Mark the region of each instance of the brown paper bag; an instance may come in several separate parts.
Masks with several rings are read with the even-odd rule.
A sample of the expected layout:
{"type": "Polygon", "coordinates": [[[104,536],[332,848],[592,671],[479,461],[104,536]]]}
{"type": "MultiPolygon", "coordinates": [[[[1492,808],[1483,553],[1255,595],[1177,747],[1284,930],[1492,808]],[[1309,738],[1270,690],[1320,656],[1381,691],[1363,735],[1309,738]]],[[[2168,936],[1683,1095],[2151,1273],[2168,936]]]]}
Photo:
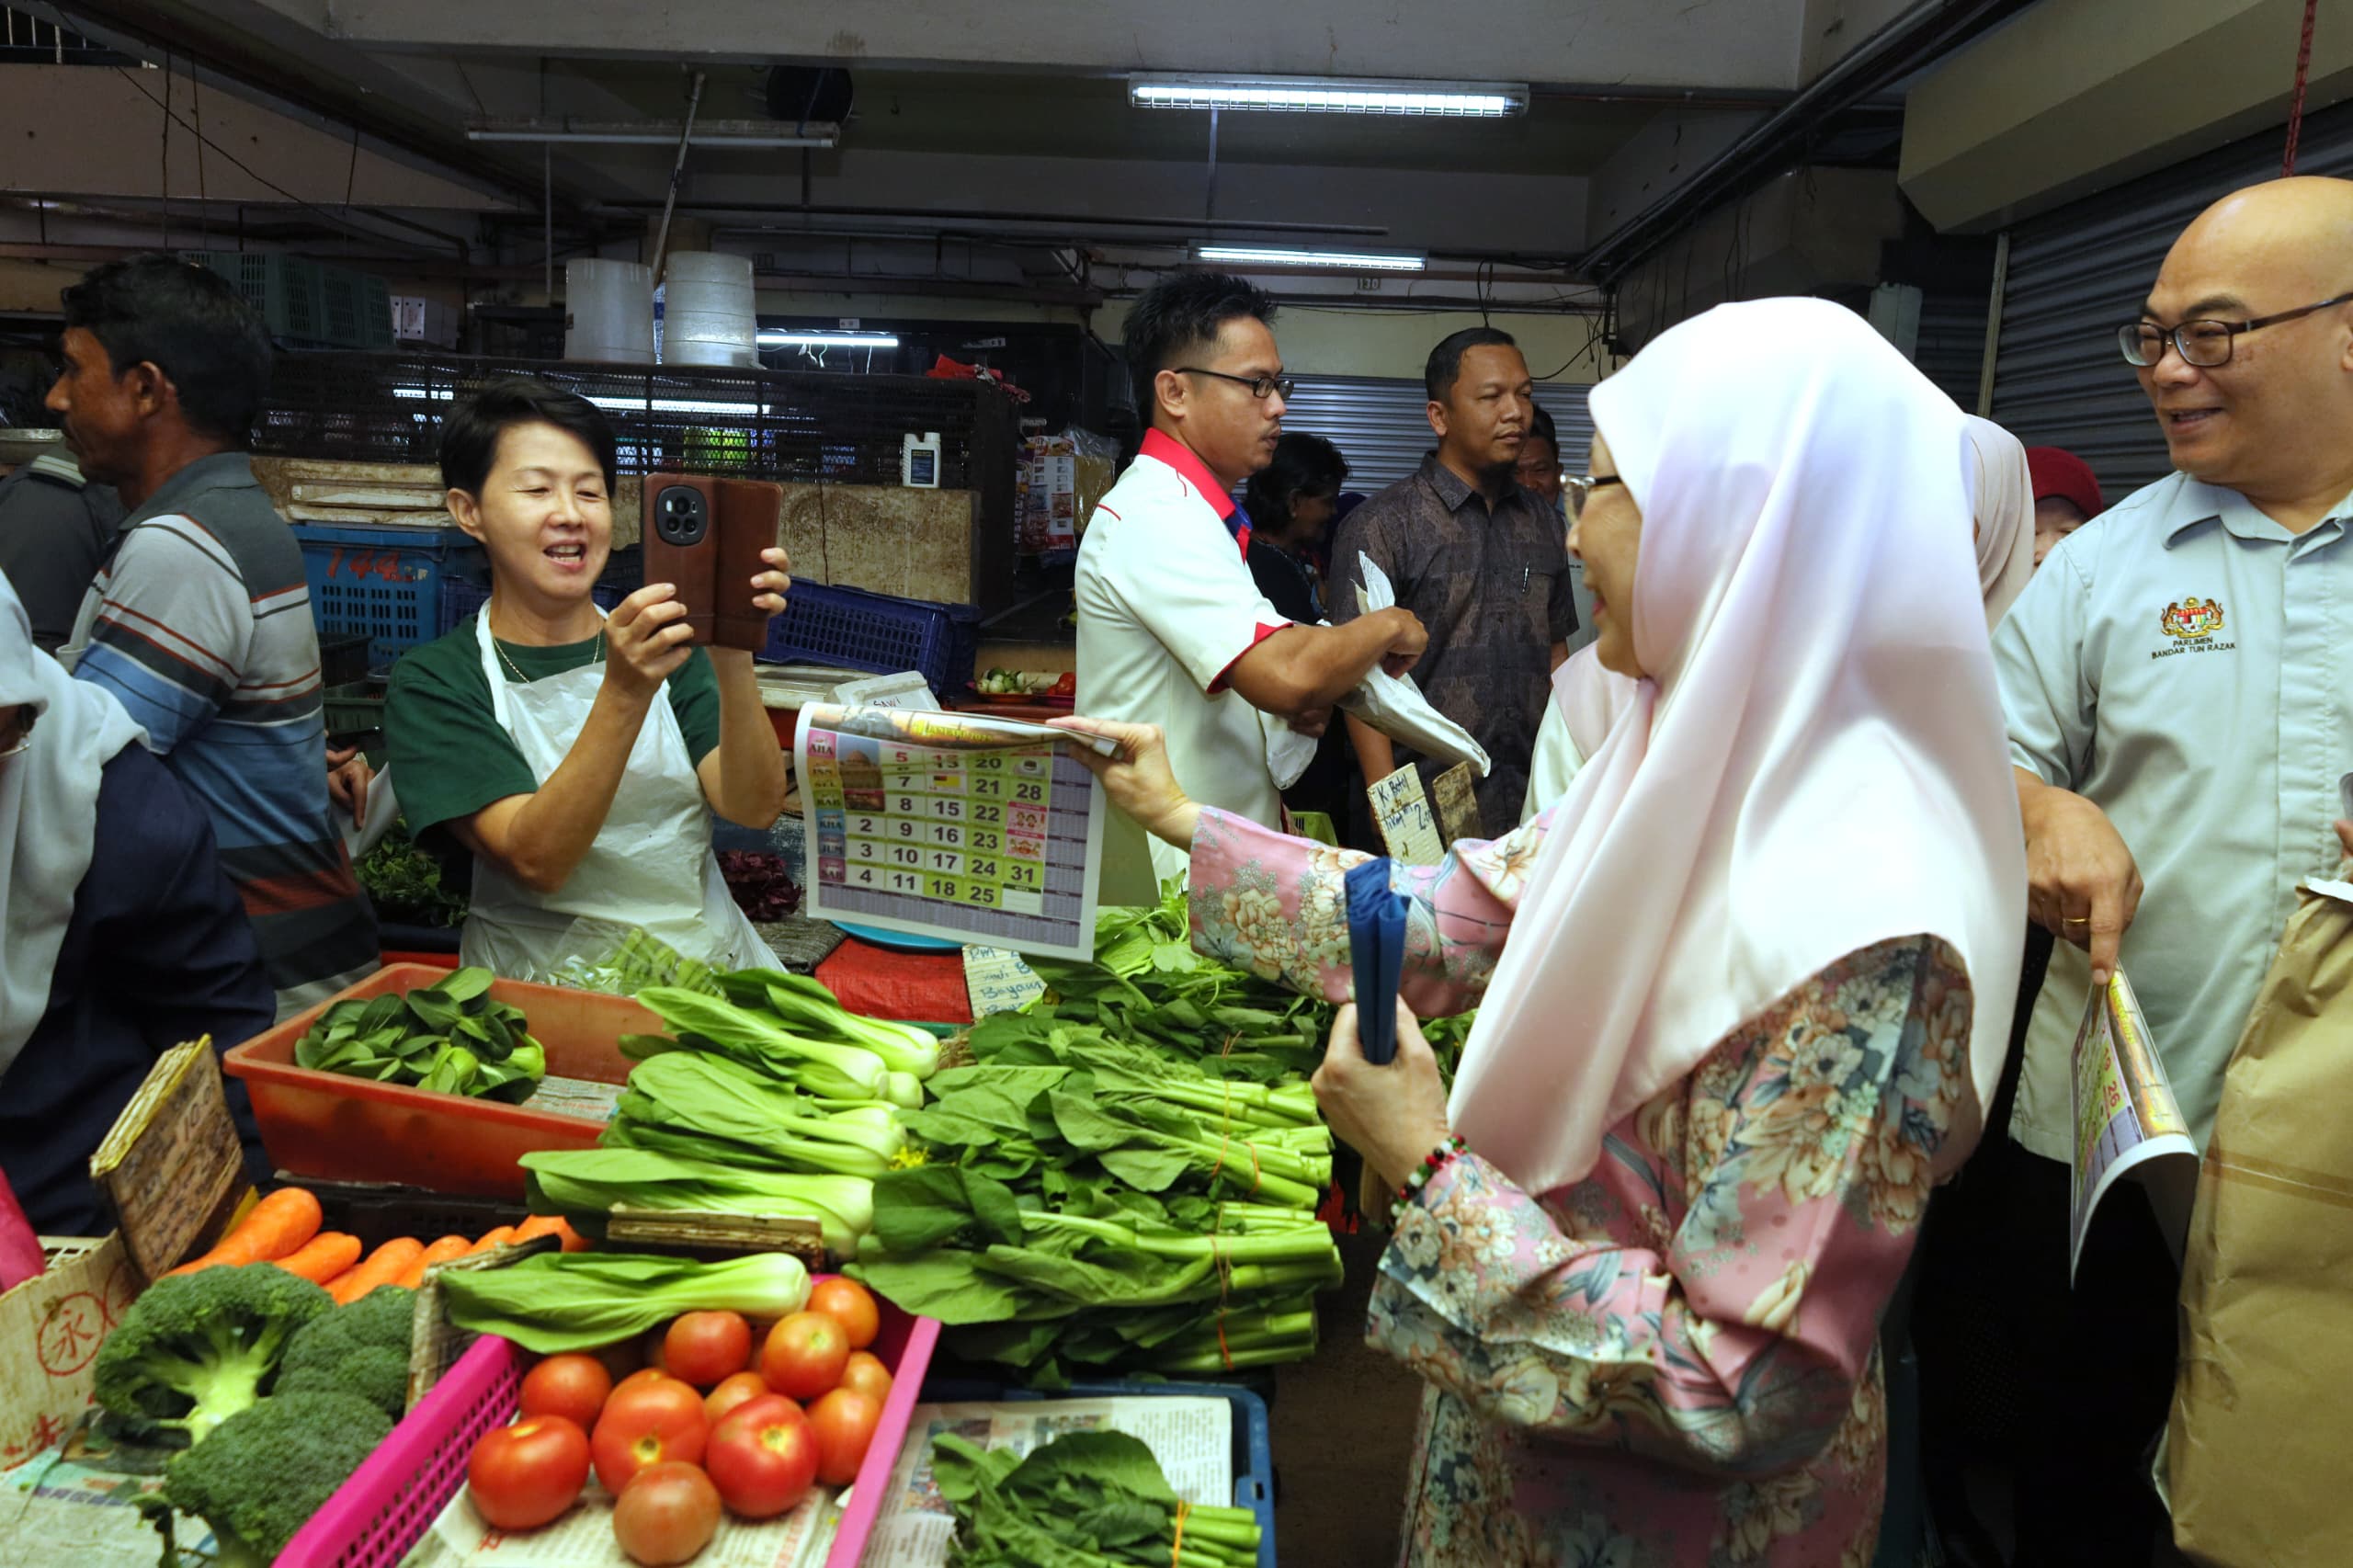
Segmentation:
{"type": "Polygon", "coordinates": [[[2181,1290],[2182,1359],[2168,1429],[2166,1468],[2177,1544],[2196,1561],[2218,1568],[2314,1568],[2353,1562],[2353,1488],[2344,1478],[2344,1457],[2353,1434],[2353,903],[2304,890],[2232,1061],[2199,1179],[2181,1290]]]}

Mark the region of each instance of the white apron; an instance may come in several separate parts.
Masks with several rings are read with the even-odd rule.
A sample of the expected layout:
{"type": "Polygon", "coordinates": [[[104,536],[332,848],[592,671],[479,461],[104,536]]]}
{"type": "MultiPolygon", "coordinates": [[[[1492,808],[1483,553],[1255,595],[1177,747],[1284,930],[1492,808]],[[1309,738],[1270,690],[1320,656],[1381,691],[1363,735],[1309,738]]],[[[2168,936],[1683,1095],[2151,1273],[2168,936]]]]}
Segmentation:
{"type": "MultiPolygon", "coordinates": [[[[481,858],[475,858],[471,909],[461,933],[461,960],[514,980],[548,981],[568,963],[597,964],[634,928],[642,928],[682,955],[722,969],[775,966],[778,961],[731,897],[712,850],[710,812],[672,707],[666,680],[638,734],[606,821],[587,853],[558,892],[539,894],[481,858]]],[[[477,638],[496,718],[542,782],[562,764],[585,723],[605,676],[602,662],[509,687],[484,613],[477,619],[477,638]]]]}

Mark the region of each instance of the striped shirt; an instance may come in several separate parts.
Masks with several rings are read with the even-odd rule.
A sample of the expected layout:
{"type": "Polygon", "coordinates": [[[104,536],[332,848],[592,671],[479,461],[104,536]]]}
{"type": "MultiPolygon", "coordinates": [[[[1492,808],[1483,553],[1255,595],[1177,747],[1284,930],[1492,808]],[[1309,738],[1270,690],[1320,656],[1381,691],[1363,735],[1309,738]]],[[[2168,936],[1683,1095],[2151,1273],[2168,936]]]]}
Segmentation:
{"type": "Polygon", "coordinates": [[[91,584],[65,657],[77,676],[109,689],[146,730],[149,747],[209,809],[222,869],[240,893],[284,1016],[372,971],[380,960],[373,915],[357,885],[328,796],[318,645],[300,547],[253,475],[249,458],[234,451],[204,458],[178,472],[127,520],[117,550],[91,584]]]}

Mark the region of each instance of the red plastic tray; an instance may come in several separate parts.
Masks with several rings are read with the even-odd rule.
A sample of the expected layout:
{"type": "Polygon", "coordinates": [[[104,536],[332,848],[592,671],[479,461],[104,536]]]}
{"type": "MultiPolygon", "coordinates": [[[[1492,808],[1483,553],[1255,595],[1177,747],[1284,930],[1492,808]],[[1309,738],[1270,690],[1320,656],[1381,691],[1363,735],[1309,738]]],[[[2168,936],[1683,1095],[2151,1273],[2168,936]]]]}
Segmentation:
{"type": "MultiPolygon", "coordinates": [[[[317,1016],[335,1001],[427,988],[447,980],[449,971],[423,965],[391,965],[322,1004],[226,1052],[223,1069],[246,1084],[266,1150],[277,1167],[299,1177],[398,1184],[445,1193],[520,1199],[526,1188],[518,1156],[536,1150],[595,1148],[603,1124],[590,1119],[302,1068],[294,1063],[294,1047],[317,1016]]],[[[544,1050],[550,1074],[620,1084],[633,1064],[618,1049],[621,1035],[664,1032],[657,1017],[631,999],[501,980],[492,985],[491,996],[519,1007],[544,1050]]]]}
{"type": "MultiPolygon", "coordinates": [[[[463,1483],[471,1448],[483,1433],[510,1420],[518,1406],[520,1380],[535,1358],[503,1336],[480,1337],[276,1559],[274,1568],[393,1568],[428,1530],[463,1483]]],[[[891,1369],[894,1381],[826,1562],[826,1568],[855,1568],[875,1525],[940,1332],[937,1320],[915,1318],[884,1301],[873,1351],[891,1369]]]]}

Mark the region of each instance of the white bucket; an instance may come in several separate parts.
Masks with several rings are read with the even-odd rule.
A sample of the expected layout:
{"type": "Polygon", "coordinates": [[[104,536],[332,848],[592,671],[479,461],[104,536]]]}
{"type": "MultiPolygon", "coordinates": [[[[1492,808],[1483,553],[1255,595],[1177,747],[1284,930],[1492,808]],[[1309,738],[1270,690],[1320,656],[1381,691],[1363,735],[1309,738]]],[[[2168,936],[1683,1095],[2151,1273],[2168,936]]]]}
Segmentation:
{"type": "Polygon", "coordinates": [[[757,368],[757,327],[752,262],[748,256],[710,252],[677,252],[669,256],[665,269],[662,358],[666,363],[757,368]]]}
{"type": "Polygon", "coordinates": [[[643,264],[585,257],[566,262],[566,325],[564,358],[569,360],[649,364],[654,362],[651,268],[643,264]]]}

